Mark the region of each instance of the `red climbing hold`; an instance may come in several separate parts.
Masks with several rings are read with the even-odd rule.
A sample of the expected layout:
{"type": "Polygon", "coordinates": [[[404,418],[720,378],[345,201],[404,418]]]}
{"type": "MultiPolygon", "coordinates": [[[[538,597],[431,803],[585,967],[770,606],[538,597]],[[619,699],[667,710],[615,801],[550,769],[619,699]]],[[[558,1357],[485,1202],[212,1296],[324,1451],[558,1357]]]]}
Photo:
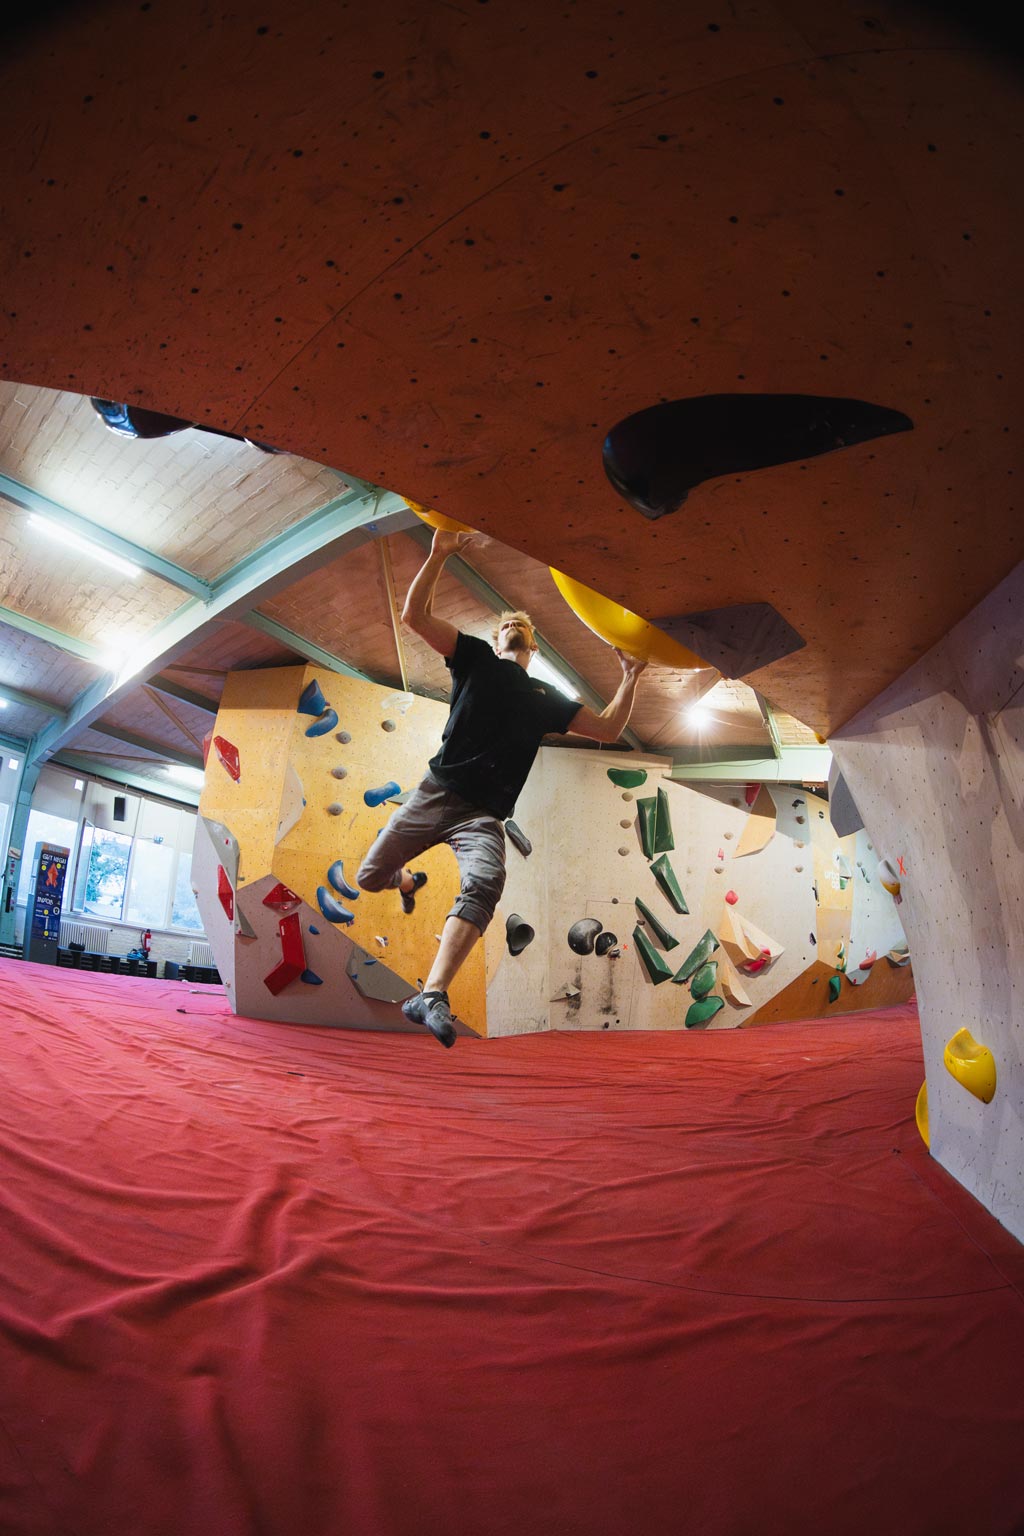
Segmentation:
{"type": "Polygon", "coordinates": [[[747,783],[745,790],[745,799],[748,806],[752,806],[757,797],[761,787],[759,783],[747,783]]]}
{"type": "Polygon", "coordinates": [[[725,895],[725,899],[726,903],[733,905],[737,903],[738,899],[737,893],[733,890],[729,890],[725,895]]]}
{"type": "Polygon", "coordinates": [[[229,878],[225,869],[218,865],[218,898],[229,920],[234,921],[234,893],[229,878]]]}
{"type": "Polygon", "coordinates": [[[264,984],[276,996],[289,984],[300,977],[306,968],[300,921],[298,914],[294,913],[281,919],[279,923],[279,933],[282,949],[282,959],[264,979],[264,984]]]}
{"type": "Polygon", "coordinates": [[[232,779],[238,783],[240,777],[240,763],[239,752],[236,746],[223,737],[219,736],[213,736],[213,745],[216,750],[219,760],[232,779]]]}
{"type": "Polygon", "coordinates": [[[742,969],[746,974],[751,975],[757,974],[765,968],[772,958],[771,951],[767,949],[762,949],[759,955],[753,959],[742,964],[742,969]]]}
{"type": "Polygon", "coordinates": [[[283,911],[300,903],[302,898],[281,882],[271,888],[263,899],[263,904],[275,910],[283,911]]]}

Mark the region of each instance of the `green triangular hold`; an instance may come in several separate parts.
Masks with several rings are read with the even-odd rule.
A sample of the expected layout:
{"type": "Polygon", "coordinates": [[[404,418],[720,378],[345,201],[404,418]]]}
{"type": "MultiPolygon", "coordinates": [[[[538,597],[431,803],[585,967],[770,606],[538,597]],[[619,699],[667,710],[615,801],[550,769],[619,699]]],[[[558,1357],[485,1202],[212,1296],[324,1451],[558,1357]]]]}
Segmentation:
{"type": "Polygon", "coordinates": [[[633,931],[633,938],[637,950],[652,982],[657,985],[672,978],[672,969],[665,962],[659,951],[655,949],[647,935],[638,924],[633,931]]]}
{"type": "Polygon", "coordinates": [[[653,845],[653,853],[660,854],[674,850],[674,841],[670,817],[668,794],[664,788],[658,788],[653,845]]]}
{"type": "Polygon", "coordinates": [[[706,1024],[712,1018],[724,1007],[724,1000],[716,995],[692,1003],[688,1010],[684,1021],[686,1028],[691,1028],[706,1024]]]}
{"type": "Polygon", "coordinates": [[[839,997],[842,987],[842,977],[837,974],[830,977],[828,986],[829,1002],[835,1002],[839,997]]]}
{"type": "Polygon", "coordinates": [[[678,984],[690,980],[694,973],[708,961],[711,955],[718,947],[718,940],[709,928],[675,974],[673,980],[678,984]]]}
{"type": "Polygon", "coordinates": [[[667,856],[663,854],[652,863],[650,867],[652,872],[677,912],[683,915],[688,915],[689,910],[676,877],[667,856]]]}
{"type": "Polygon", "coordinates": [[[654,844],[656,831],[657,811],[657,798],[653,796],[648,798],[637,799],[642,846],[644,855],[648,860],[654,857],[654,844]]]}
{"type": "Polygon", "coordinates": [[[677,946],[678,941],[665,927],[641,899],[637,897],[635,903],[648,927],[666,949],[670,949],[677,946]]]}
{"type": "Polygon", "coordinates": [[[614,769],[607,769],[607,775],[611,782],[621,788],[626,789],[639,787],[646,782],[647,774],[646,770],[614,769]]]}
{"type": "Polygon", "coordinates": [[[715,984],[718,967],[717,962],[709,961],[700,967],[692,979],[690,989],[691,996],[696,1000],[701,1000],[711,991],[715,984]]]}

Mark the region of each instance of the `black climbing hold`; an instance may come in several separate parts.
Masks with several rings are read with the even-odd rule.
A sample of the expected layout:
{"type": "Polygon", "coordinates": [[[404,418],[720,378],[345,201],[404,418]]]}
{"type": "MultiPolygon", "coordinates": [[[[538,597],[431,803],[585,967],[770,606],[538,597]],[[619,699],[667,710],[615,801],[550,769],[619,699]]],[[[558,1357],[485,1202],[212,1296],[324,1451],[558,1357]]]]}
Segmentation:
{"type": "Polygon", "coordinates": [[[663,402],[630,415],[611,429],[602,448],[605,471],[615,490],[643,515],[653,520],[679,509],[692,489],[704,481],[806,459],[913,428],[913,421],[901,411],[855,399],[784,394],[720,394],[663,402]]]}
{"type": "Polygon", "coordinates": [[[507,946],[510,954],[515,956],[521,953],[533,940],[535,936],[535,930],[517,913],[513,913],[506,919],[506,928],[507,946]]]}
{"type": "Polygon", "coordinates": [[[510,840],[523,857],[528,857],[532,851],[532,842],[512,819],[505,821],[505,830],[510,840]]]}
{"type": "Polygon", "coordinates": [[[616,948],[618,941],[616,935],[609,931],[603,931],[597,937],[595,944],[595,951],[597,955],[602,956],[607,954],[616,948]]]}
{"type": "Polygon", "coordinates": [[[587,918],[574,923],[570,929],[567,936],[569,947],[576,953],[582,955],[589,954],[594,951],[596,938],[603,928],[600,921],[594,918],[587,918]]]}

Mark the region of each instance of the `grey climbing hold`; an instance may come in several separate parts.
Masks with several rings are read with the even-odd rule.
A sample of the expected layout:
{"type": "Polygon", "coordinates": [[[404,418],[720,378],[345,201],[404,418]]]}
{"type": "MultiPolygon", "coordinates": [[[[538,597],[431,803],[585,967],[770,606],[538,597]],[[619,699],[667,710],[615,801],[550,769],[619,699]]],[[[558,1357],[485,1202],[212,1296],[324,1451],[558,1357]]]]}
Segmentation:
{"type": "Polygon", "coordinates": [[[568,933],[567,938],[569,946],[575,953],[582,955],[593,953],[597,936],[601,931],[603,926],[600,921],[594,918],[585,918],[573,924],[568,933]]]}
{"type": "Polygon", "coordinates": [[[344,806],[337,802],[333,802],[327,806],[327,813],[333,816],[341,815],[344,806]]]}
{"type": "Polygon", "coordinates": [[[352,739],[350,733],[343,730],[337,732],[335,738],[339,743],[344,744],[350,743],[352,739]]]}
{"type": "Polygon", "coordinates": [[[344,779],[347,775],[348,769],[340,765],[331,769],[331,775],[339,780],[344,779]]]}
{"type": "Polygon", "coordinates": [[[531,943],[535,936],[535,930],[517,913],[513,913],[506,919],[506,934],[508,951],[512,956],[517,956],[531,943]]]}
{"type": "Polygon", "coordinates": [[[390,719],[386,719],[381,722],[381,728],[386,732],[393,732],[396,728],[396,723],[390,719]]]}

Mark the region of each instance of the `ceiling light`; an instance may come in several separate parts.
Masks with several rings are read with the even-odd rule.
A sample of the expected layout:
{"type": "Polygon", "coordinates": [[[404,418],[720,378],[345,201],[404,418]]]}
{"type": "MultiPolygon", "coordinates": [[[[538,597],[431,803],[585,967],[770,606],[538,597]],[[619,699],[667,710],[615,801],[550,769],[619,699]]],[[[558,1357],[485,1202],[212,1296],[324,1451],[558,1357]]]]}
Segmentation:
{"type": "Polygon", "coordinates": [[[1,696],[0,699],[0,708],[7,708],[9,701],[1,696]]]}
{"type": "Polygon", "coordinates": [[[702,700],[691,705],[686,712],[687,723],[699,730],[708,724],[712,718],[712,711],[702,700]]]}
{"type": "Polygon", "coordinates": [[[11,771],[17,771],[20,765],[19,760],[12,758],[8,759],[8,766],[11,771]]]}
{"type": "Polygon", "coordinates": [[[535,653],[531,659],[530,668],[531,674],[551,684],[573,701],[579,701],[579,693],[541,654],[535,653]]]}
{"type": "Polygon", "coordinates": [[[54,541],[73,548],[133,579],[141,574],[140,568],[120,556],[66,527],[36,513],[30,513],[28,520],[29,526],[54,541]]]}
{"type": "Polygon", "coordinates": [[[169,764],[163,766],[163,771],[168,778],[189,787],[203,788],[205,776],[203,770],[183,765],[169,764]]]}

